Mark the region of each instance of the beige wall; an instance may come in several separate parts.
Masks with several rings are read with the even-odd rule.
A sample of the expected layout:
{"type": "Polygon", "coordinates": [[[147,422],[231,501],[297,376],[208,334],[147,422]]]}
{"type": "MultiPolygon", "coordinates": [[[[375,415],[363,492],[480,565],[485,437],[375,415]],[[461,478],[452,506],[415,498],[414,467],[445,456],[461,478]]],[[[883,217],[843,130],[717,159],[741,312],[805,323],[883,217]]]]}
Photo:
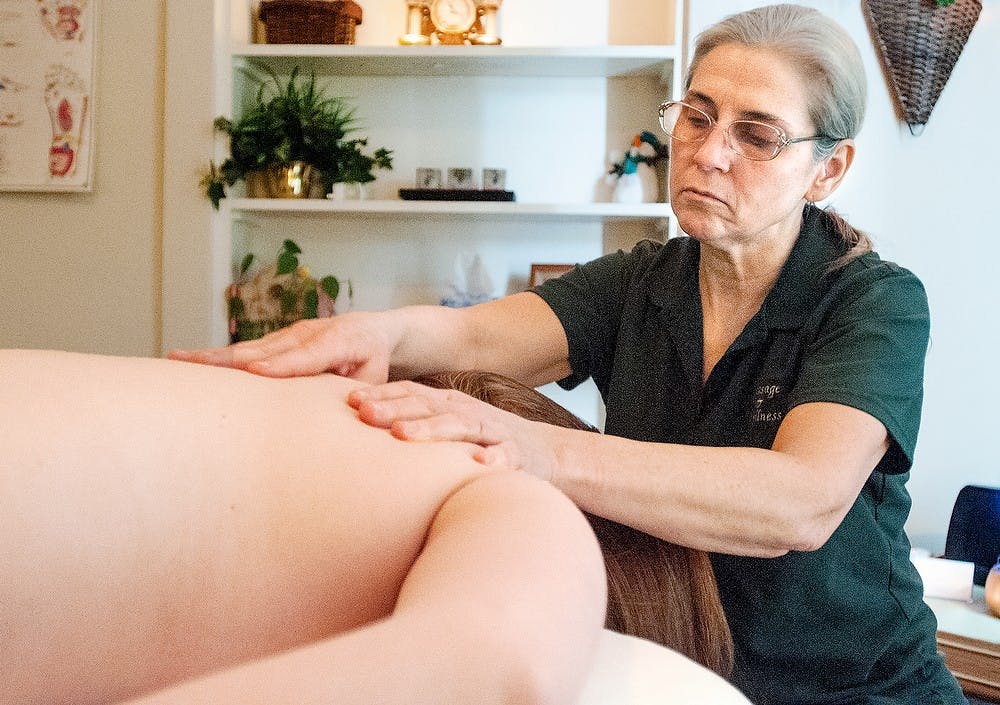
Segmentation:
{"type": "Polygon", "coordinates": [[[222,291],[212,291],[211,261],[228,262],[231,258],[228,241],[221,245],[223,252],[214,252],[211,237],[212,208],[197,183],[213,153],[214,139],[212,119],[223,110],[217,106],[213,62],[217,54],[228,52],[228,43],[213,36],[215,5],[225,5],[221,0],[170,0],[166,10],[166,64],[164,137],[165,151],[163,198],[162,309],[161,351],[179,347],[200,347],[212,340],[212,305],[222,306],[222,291]]]}
{"type": "Polygon", "coordinates": [[[145,355],[159,352],[160,310],[161,213],[164,35],[163,8],[166,0],[104,0],[98,4],[97,86],[95,92],[95,164],[93,192],[76,194],[0,193],[0,346],[58,348],[83,351],[145,355]]]}

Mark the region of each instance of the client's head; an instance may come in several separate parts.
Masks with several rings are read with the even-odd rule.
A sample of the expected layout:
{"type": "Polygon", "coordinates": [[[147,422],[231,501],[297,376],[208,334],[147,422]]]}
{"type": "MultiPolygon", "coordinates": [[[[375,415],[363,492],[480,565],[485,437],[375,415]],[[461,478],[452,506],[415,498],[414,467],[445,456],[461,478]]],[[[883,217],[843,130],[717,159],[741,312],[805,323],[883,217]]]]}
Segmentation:
{"type": "MultiPolygon", "coordinates": [[[[608,611],[606,625],[609,629],[651,640],[676,650],[717,673],[728,676],[733,664],[733,648],[730,631],[723,612],[710,560],[706,553],[670,543],[615,522],[587,514],[603,550],[608,579],[608,611]]],[[[431,387],[456,390],[528,419],[579,430],[596,432],[597,430],[537,391],[499,374],[476,371],[456,371],[425,375],[414,380],[431,387]]]]}

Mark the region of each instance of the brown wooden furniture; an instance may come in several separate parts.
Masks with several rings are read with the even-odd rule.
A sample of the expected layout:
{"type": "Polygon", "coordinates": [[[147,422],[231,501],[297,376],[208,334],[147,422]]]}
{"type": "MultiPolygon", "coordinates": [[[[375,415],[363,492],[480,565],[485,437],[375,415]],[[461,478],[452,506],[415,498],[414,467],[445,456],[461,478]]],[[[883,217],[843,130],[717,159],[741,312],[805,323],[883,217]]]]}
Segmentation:
{"type": "Polygon", "coordinates": [[[934,598],[925,598],[939,620],[937,638],[939,647],[949,668],[959,681],[966,695],[993,703],[1000,703],[1000,619],[990,615],[985,605],[984,590],[978,586],[974,589],[972,602],[934,598]]]}

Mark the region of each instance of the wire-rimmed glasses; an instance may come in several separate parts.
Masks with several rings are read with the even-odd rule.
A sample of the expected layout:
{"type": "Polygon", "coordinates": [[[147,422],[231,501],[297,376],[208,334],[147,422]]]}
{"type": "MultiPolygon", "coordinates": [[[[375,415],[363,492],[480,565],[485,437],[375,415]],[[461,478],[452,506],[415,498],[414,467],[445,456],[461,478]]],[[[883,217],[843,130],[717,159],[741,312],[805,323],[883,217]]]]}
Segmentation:
{"type": "MultiPolygon", "coordinates": [[[[744,158],[756,161],[766,161],[774,159],[785,147],[799,142],[832,139],[825,135],[816,135],[807,137],[789,138],[780,128],[766,123],[750,120],[735,120],[723,129],[724,138],[729,148],[744,158]]],[[[673,139],[687,143],[701,142],[707,139],[716,124],[716,120],[705,112],[681,101],[669,101],[659,105],[659,118],[662,129],[673,139]]]]}

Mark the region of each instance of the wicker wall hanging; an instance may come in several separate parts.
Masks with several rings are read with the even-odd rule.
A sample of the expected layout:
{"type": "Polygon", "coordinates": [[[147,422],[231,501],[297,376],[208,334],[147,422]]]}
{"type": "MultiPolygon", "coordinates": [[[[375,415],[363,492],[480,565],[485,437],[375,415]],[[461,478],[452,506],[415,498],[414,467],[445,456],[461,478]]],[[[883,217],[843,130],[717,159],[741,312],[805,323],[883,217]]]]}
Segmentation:
{"type": "Polygon", "coordinates": [[[957,61],[980,14],[982,5],[980,0],[863,0],[863,9],[885,72],[894,92],[899,111],[913,134],[918,135],[923,129],[957,61]]]}

